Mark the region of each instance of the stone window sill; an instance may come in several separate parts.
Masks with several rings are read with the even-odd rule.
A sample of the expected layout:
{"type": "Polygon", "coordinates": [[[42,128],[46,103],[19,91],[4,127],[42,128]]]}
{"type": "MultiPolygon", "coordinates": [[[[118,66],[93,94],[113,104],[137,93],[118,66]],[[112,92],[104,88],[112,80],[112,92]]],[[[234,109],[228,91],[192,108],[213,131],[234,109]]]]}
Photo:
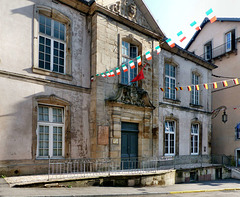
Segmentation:
{"type": "Polygon", "coordinates": [[[71,75],[65,74],[56,73],[42,69],[38,68],[34,68],[32,69],[33,73],[34,73],[42,75],[49,76],[62,79],[72,81],[73,77],[71,75]]]}
{"type": "Polygon", "coordinates": [[[163,98],[164,101],[167,102],[174,104],[180,104],[182,102],[179,100],[172,100],[174,99],[163,98]]]}
{"type": "Polygon", "coordinates": [[[204,107],[202,105],[198,105],[190,103],[190,105],[189,103],[190,107],[197,108],[198,109],[202,109],[204,107]]]}

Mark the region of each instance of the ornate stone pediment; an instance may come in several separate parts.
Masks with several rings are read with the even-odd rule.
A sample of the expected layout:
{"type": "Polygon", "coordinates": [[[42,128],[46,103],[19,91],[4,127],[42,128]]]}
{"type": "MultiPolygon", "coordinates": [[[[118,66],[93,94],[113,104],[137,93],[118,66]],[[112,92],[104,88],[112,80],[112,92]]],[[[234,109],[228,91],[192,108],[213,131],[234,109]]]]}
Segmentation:
{"type": "Polygon", "coordinates": [[[111,101],[120,102],[125,104],[129,104],[144,107],[149,107],[155,109],[150,100],[148,93],[144,90],[135,86],[135,84],[130,85],[132,86],[122,85],[120,83],[118,90],[117,95],[113,98],[108,99],[111,101]]]}
{"type": "Polygon", "coordinates": [[[151,28],[141,11],[140,11],[136,5],[133,0],[120,0],[107,6],[107,8],[113,12],[114,12],[136,23],[146,28],[151,30],[151,28]]]}

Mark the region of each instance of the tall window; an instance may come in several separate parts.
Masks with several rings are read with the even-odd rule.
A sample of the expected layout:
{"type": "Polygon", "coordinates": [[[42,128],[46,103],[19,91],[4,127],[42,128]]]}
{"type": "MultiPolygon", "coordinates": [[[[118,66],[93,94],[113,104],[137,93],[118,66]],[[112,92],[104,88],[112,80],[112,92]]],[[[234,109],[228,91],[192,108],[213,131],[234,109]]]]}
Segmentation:
{"type": "Polygon", "coordinates": [[[211,41],[209,42],[208,43],[204,45],[204,59],[207,60],[211,60],[212,58],[212,42],[211,41]]]}
{"type": "Polygon", "coordinates": [[[191,154],[197,154],[195,155],[199,154],[199,124],[192,124],[191,129],[191,154]]]}
{"type": "Polygon", "coordinates": [[[48,156],[53,157],[60,157],[64,156],[64,110],[63,108],[46,106],[44,105],[39,105],[38,108],[38,115],[37,136],[37,156],[40,158],[47,158],[48,156]]]}
{"type": "Polygon", "coordinates": [[[199,90],[196,90],[195,85],[199,84],[199,76],[195,74],[192,74],[192,83],[194,86],[193,90],[191,92],[191,103],[195,105],[199,105],[199,90]]]}
{"type": "Polygon", "coordinates": [[[165,155],[174,155],[175,153],[175,122],[173,121],[166,121],[165,124],[165,155]]]}
{"type": "Polygon", "coordinates": [[[235,128],[236,136],[235,137],[236,139],[240,139],[240,124],[239,122],[235,128]]]}
{"type": "Polygon", "coordinates": [[[58,73],[62,73],[62,74],[66,73],[66,67],[65,69],[66,60],[65,62],[66,56],[66,28],[64,24],[50,18],[46,16],[39,14],[39,59],[38,66],[43,69],[58,73]]]}
{"type": "Polygon", "coordinates": [[[176,67],[168,64],[165,64],[165,98],[171,99],[175,100],[176,98],[176,92],[175,88],[176,86],[176,67]]]}
{"type": "MultiPolygon", "coordinates": [[[[128,70],[127,72],[122,72],[121,77],[121,83],[124,84],[129,85],[133,79],[137,76],[138,73],[137,72],[138,69],[136,59],[133,58],[136,58],[138,55],[138,50],[137,46],[135,46],[127,42],[123,41],[122,42],[122,64],[125,64],[127,66],[128,70]],[[130,64],[129,66],[129,61],[134,59],[135,60],[134,65],[135,63],[135,68],[131,69],[130,64]]],[[[137,83],[136,81],[135,83],[137,83]]]]}
{"type": "Polygon", "coordinates": [[[233,30],[225,34],[225,40],[226,52],[228,52],[234,49],[235,49],[235,30],[233,30]]]}

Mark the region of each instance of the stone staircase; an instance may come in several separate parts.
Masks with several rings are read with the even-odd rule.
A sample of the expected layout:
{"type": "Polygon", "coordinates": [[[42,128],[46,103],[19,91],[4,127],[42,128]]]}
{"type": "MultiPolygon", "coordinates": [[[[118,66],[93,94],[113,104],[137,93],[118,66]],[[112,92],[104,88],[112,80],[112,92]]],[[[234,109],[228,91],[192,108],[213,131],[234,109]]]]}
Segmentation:
{"type": "Polygon", "coordinates": [[[238,179],[240,179],[240,168],[234,167],[236,168],[231,168],[231,178],[238,179]]]}

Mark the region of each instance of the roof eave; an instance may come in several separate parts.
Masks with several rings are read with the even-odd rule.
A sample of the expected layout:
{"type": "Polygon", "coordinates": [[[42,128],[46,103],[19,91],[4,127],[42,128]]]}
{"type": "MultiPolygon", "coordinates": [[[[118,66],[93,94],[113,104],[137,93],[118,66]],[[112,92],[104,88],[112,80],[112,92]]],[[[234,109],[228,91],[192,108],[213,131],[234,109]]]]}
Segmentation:
{"type": "Polygon", "coordinates": [[[184,49],[177,45],[174,45],[176,46],[172,48],[166,43],[165,43],[161,45],[161,48],[165,50],[175,54],[181,57],[186,58],[186,59],[191,61],[206,68],[210,70],[217,68],[218,67],[214,64],[205,60],[199,56],[196,55],[184,49]]]}

